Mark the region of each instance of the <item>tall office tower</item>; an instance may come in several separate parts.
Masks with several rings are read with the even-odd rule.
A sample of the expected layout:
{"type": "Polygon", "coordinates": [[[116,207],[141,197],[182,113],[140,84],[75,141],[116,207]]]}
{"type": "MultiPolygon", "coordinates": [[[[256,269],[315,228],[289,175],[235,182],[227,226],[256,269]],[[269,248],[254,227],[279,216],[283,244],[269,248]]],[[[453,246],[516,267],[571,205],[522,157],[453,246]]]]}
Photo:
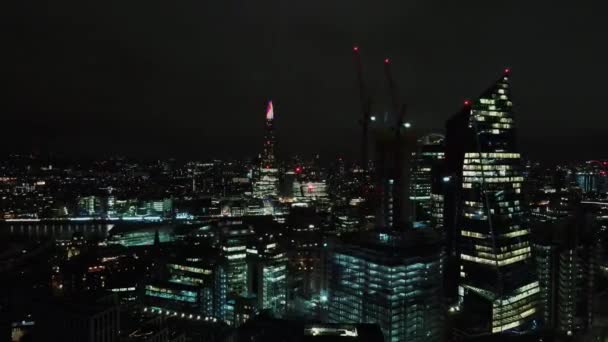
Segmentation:
{"type": "Polygon", "coordinates": [[[445,157],[444,136],[437,134],[430,134],[418,139],[416,149],[412,154],[410,190],[409,196],[412,203],[413,215],[414,222],[424,226],[429,226],[432,220],[434,207],[437,203],[438,198],[432,198],[433,169],[441,168],[445,157]]]}
{"type": "Polygon", "coordinates": [[[321,264],[322,234],[321,228],[322,220],[314,208],[294,207],[291,211],[287,219],[287,230],[286,234],[287,242],[287,250],[289,273],[289,286],[290,298],[300,298],[307,300],[319,293],[321,282],[320,268],[321,264]]]}
{"type": "Polygon", "coordinates": [[[445,175],[445,166],[443,160],[441,165],[432,169],[431,174],[431,183],[430,204],[429,213],[430,217],[429,226],[442,232],[444,236],[444,240],[447,239],[447,232],[444,221],[446,192],[449,188],[450,178],[445,175]]]}
{"type": "Polygon", "coordinates": [[[583,333],[591,329],[593,317],[593,293],[594,277],[597,259],[596,254],[598,248],[595,241],[591,239],[585,241],[585,237],[579,237],[580,231],[576,230],[569,231],[570,235],[564,248],[559,254],[559,266],[557,298],[558,302],[557,313],[557,330],[568,335],[578,334],[583,333]]]}
{"type": "Polygon", "coordinates": [[[257,307],[260,310],[268,310],[274,317],[281,317],[285,313],[287,298],[287,256],[285,251],[279,246],[277,234],[267,233],[253,240],[247,250],[250,264],[249,269],[249,285],[250,293],[255,294],[258,300],[257,307]]]}
{"type": "Polygon", "coordinates": [[[544,328],[551,329],[555,327],[557,284],[557,278],[559,267],[559,250],[558,245],[553,239],[551,233],[550,236],[536,237],[533,246],[533,254],[536,260],[540,291],[539,298],[539,314],[544,328]]]}
{"type": "Polygon", "coordinates": [[[540,298],[539,313],[545,328],[552,329],[556,327],[558,282],[560,265],[559,257],[567,237],[567,224],[573,222],[575,210],[580,203],[580,195],[570,189],[559,189],[559,191],[548,194],[540,190],[541,197],[540,204],[533,203],[531,213],[531,223],[533,243],[533,254],[536,260],[540,291],[540,298]]]}
{"type": "Polygon", "coordinates": [[[232,295],[240,295],[246,293],[247,287],[247,269],[246,252],[248,240],[253,233],[253,228],[247,225],[241,224],[229,224],[220,227],[220,243],[222,254],[224,258],[227,281],[227,292],[232,295]]]}
{"type": "Polygon", "coordinates": [[[260,158],[259,164],[255,170],[254,174],[253,191],[253,196],[257,198],[267,199],[268,198],[278,196],[278,168],[275,157],[274,115],[274,110],[272,101],[269,101],[266,112],[265,137],[263,153],[260,158]]]}
{"type": "Polygon", "coordinates": [[[545,328],[555,329],[566,335],[578,335],[586,332],[590,329],[592,321],[592,306],[595,272],[601,242],[597,238],[592,216],[586,214],[581,204],[582,193],[576,189],[560,189],[552,195],[546,208],[541,215],[537,213],[533,218],[534,249],[539,277],[541,292],[541,310],[545,328]]]}
{"type": "Polygon", "coordinates": [[[520,154],[516,151],[508,68],[503,75],[475,101],[466,101],[462,110],[448,121],[446,141],[446,164],[454,190],[450,200],[446,199],[446,221],[455,241],[452,253],[458,257],[459,270],[458,291],[459,310],[463,311],[459,321],[460,331],[465,335],[474,335],[526,330],[533,326],[533,321],[537,312],[539,285],[534,269],[530,243],[530,230],[526,225],[522,208],[523,196],[520,189],[523,180],[520,154]]]}
{"type": "Polygon", "coordinates": [[[388,232],[365,232],[346,237],[334,247],[328,261],[329,287],[328,318],[331,323],[377,323],[381,328],[387,341],[442,341],[443,331],[442,260],[443,254],[439,240],[434,232],[426,230],[418,231],[411,230],[404,233],[388,232]]]}

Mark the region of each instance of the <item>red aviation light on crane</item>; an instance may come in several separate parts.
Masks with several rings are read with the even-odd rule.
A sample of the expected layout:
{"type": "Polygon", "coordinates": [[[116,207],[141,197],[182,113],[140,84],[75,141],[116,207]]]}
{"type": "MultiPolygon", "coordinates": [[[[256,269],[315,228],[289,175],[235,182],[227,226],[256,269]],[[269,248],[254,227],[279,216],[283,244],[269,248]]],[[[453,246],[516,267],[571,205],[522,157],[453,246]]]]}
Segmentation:
{"type": "Polygon", "coordinates": [[[269,120],[273,120],[274,118],[273,104],[272,101],[269,101],[267,106],[266,115],[266,119],[269,120]]]}

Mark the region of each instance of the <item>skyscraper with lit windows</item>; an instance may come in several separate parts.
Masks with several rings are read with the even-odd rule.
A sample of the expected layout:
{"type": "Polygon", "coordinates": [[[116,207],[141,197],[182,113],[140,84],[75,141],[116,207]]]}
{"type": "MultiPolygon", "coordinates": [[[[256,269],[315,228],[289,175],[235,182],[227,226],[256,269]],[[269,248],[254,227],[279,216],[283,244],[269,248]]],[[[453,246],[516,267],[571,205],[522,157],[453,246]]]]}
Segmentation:
{"type": "Polygon", "coordinates": [[[266,199],[272,197],[276,197],[278,193],[278,169],[276,164],[275,155],[274,115],[274,109],[272,101],[269,101],[267,107],[265,119],[265,130],[264,147],[263,152],[260,158],[259,164],[254,171],[253,196],[257,198],[266,199]]]}
{"type": "Polygon", "coordinates": [[[247,289],[247,267],[246,252],[248,239],[254,232],[252,227],[242,224],[228,224],[220,228],[220,241],[221,253],[224,259],[227,279],[227,292],[232,295],[240,295],[246,293],[247,289]]]}
{"type": "Polygon", "coordinates": [[[278,237],[276,234],[266,233],[253,240],[247,250],[250,265],[248,270],[249,274],[248,279],[250,292],[256,295],[258,302],[258,309],[263,310],[267,310],[272,313],[275,317],[281,317],[285,312],[287,300],[287,256],[285,250],[278,244],[278,237]]]}
{"type": "Polygon", "coordinates": [[[524,221],[522,186],[523,180],[521,158],[515,146],[514,124],[509,79],[509,69],[475,101],[465,101],[462,110],[447,122],[447,166],[451,182],[456,182],[453,195],[446,203],[446,222],[452,231],[453,244],[451,252],[458,260],[458,306],[454,309],[465,312],[459,325],[465,335],[488,334],[524,330],[533,327],[538,305],[539,283],[535,275],[530,243],[530,230],[524,221]]]}
{"type": "Polygon", "coordinates": [[[594,218],[581,203],[582,194],[578,188],[561,188],[550,197],[548,207],[534,216],[532,222],[534,241],[534,249],[541,292],[541,310],[544,328],[556,329],[558,333],[568,336],[586,334],[592,326],[595,275],[601,243],[594,218]]]}
{"type": "Polygon", "coordinates": [[[444,323],[442,285],[442,264],[443,254],[438,237],[431,230],[410,230],[404,233],[385,231],[355,233],[344,237],[338,242],[328,258],[329,285],[328,318],[331,323],[377,323],[384,333],[385,341],[405,341],[412,342],[443,341],[444,323]]]}
{"type": "Polygon", "coordinates": [[[412,153],[410,189],[409,195],[412,203],[413,213],[413,220],[417,223],[424,226],[428,226],[432,220],[434,207],[438,206],[439,198],[433,197],[432,189],[433,185],[433,170],[441,167],[445,157],[444,140],[444,136],[437,134],[429,134],[418,139],[416,146],[416,151],[412,153]]]}

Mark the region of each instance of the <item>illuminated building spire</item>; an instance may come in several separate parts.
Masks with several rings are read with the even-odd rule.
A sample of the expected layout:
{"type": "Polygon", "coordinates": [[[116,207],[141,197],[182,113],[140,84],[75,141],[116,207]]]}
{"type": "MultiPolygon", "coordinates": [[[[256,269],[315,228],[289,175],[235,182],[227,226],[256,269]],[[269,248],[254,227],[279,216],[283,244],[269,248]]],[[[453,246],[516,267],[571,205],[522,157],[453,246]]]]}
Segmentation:
{"type": "Polygon", "coordinates": [[[277,196],[278,180],[278,171],[276,163],[274,148],[275,150],[274,120],[274,107],[272,101],[268,101],[265,114],[265,126],[264,145],[263,149],[256,172],[255,179],[253,186],[253,197],[264,199],[277,196]]]}
{"type": "Polygon", "coordinates": [[[266,117],[267,120],[273,120],[274,118],[273,104],[272,101],[269,101],[267,106],[266,117]]]}
{"type": "Polygon", "coordinates": [[[274,133],[274,109],[272,101],[269,101],[267,106],[266,115],[266,123],[265,128],[266,132],[265,134],[264,149],[261,161],[262,165],[262,168],[273,168],[275,160],[274,151],[275,138],[274,133]]]}

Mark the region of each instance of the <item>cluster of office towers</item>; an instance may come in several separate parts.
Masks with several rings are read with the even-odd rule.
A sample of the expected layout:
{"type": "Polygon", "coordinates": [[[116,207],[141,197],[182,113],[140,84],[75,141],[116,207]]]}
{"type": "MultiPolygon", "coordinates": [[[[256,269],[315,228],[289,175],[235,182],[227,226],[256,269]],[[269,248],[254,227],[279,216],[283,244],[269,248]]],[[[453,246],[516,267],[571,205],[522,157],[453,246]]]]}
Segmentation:
{"type": "MultiPolygon", "coordinates": [[[[437,134],[415,137],[409,123],[387,130],[378,129],[375,133],[376,150],[374,162],[362,167],[369,181],[362,190],[364,200],[376,205],[376,226],[365,225],[355,232],[324,235],[321,244],[311,243],[312,248],[320,248],[320,265],[315,264],[316,284],[310,293],[319,308],[318,319],[331,323],[374,323],[380,326],[386,341],[441,341],[499,334],[527,334],[549,331],[565,335],[583,334],[591,327],[591,299],[598,242],[592,238],[592,223],[578,212],[579,197],[563,188],[556,192],[550,210],[529,210],[524,189],[526,170],[516,144],[509,69],[476,99],[466,100],[460,110],[447,121],[444,135],[437,134]]],[[[146,289],[147,295],[157,298],[183,296],[185,301],[206,302],[208,310],[200,319],[222,320],[238,327],[262,309],[281,317],[298,305],[290,304],[288,259],[274,237],[269,235],[252,244],[250,228],[244,225],[227,225],[220,228],[215,246],[221,249],[220,259],[184,257],[180,263],[169,263],[171,287],[150,284],[146,289]],[[209,284],[209,293],[198,299],[186,298],[199,283],[209,284]],[[246,295],[235,297],[229,294],[256,294],[249,301],[246,295]]],[[[254,174],[252,196],[271,202],[278,196],[279,170],[274,153],[274,108],[270,101],[266,113],[266,132],[263,153],[254,174]]],[[[305,273],[313,268],[303,261],[305,273]]],[[[287,238],[297,241],[297,234],[287,238]]]]}
{"type": "Polygon", "coordinates": [[[391,141],[381,135],[375,166],[376,186],[381,197],[377,229],[337,240],[328,253],[328,319],[333,322],[367,322],[380,324],[387,341],[436,341],[499,334],[526,334],[550,331],[565,335],[583,333],[591,326],[591,299],[595,257],[599,245],[582,236],[580,220],[574,211],[577,200],[559,193],[570,200],[561,211],[553,211],[541,219],[527,211],[524,190],[525,169],[516,145],[513,109],[510,93],[509,69],[475,100],[466,100],[459,112],[447,121],[445,136],[434,134],[417,139],[404,126],[404,133],[391,141]],[[545,230],[566,232],[550,237],[533,235],[532,226],[549,225],[545,230]],[[403,155],[395,157],[395,150],[403,155]]]}

